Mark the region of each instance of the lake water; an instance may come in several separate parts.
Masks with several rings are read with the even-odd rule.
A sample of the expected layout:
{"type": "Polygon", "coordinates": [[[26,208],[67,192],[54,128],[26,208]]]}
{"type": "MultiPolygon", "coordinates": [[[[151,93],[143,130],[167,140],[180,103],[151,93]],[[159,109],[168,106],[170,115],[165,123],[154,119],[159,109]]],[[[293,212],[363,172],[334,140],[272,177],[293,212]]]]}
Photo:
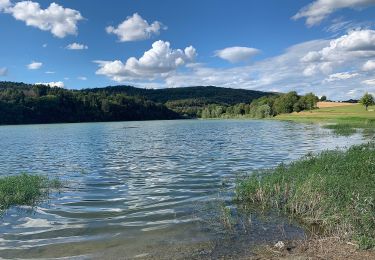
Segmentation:
{"type": "MultiPolygon", "coordinates": [[[[189,258],[189,253],[195,257],[225,254],[224,243],[233,251],[236,244],[253,243],[304,235],[299,228],[281,220],[261,220],[253,215],[248,216],[251,228],[230,236],[231,231],[220,227],[220,201],[232,210],[236,210],[229,197],[237,176],[262,168],[269,168],[283,162],[289,162],[311,152],[348,146],[363,142],[363,138],[358,134],[348,137],[338,137],[317,125],[275,121],[197,120],[163,121],[7,126],[0,126],[0,176],[24,172],[45,174],[51,177],[57,176],[64,181],[65,187],[59,192],[51,194],[50,200],[33,209],[15,207],[9,210],[0,220],[0,256],[6,258],[72,257],[81,258],[189,258]]],[[[238,229],[237,223],[232,229],[238,229]]]]}

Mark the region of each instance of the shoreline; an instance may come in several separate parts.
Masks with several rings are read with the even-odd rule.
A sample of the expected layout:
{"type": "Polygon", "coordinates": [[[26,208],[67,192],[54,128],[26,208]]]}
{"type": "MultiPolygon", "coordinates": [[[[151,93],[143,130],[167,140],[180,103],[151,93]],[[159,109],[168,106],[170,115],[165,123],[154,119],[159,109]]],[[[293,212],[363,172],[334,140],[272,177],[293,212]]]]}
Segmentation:
{"type": "Polygon", "coordinates": [[[326,259],[340,259],[331,254],[330,250],[324,250],[324,244],[320,242],[329,239],[332,248],[339,250],[351,246],[350,254],[340,255],[349,259],[358,259],[358,254],[363,259],[375,258],[375,235],[374,230],[375,220],[371,205],[367,203],[375,199],[371,186],[375,177],[374,167],[375,149],[374,142],[362,145],[354,145],[346,151],[328,151],[315,155],[308,156],[286,165],[281,165],[273,169],[261,170],[239,182],[236,188],[237,200],[250,206],[262,213],[267,213],[272,209],[294,220],[300,220],[305,231],[308,226],[316,227],[317,232],[312,232],[306,240],[300,240],[284,241],[286,245],[279,248],[268,244],[260,246],[258,252],[263,257],[273,257],[265,259],[283,259],[292,256],[306,258],[317,253],[323,253],[327,255],[326,259]]]}

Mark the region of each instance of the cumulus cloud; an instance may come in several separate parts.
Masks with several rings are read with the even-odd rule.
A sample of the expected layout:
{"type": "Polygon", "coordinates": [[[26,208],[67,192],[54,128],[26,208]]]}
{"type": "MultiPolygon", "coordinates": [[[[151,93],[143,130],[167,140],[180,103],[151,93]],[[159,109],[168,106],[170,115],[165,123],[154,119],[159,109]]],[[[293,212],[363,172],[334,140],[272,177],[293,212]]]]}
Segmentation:
{"type": "Polygon", "coordinates": [[[169,42],[165,42],[160,40],[152,43],[152,48],[144,53],[143,56],[138,59],[134,57],[129,58],[125,63],[119,60],[111,61],[94,61],[99,65],[99,69],[95,73],[99,75],[104,75],[115,81],[122,82],[128,80],[149,79],[149,80],[162,77],[166,77],[167,75],[183,65],[193,61],[197,55],[194,47],[192,46],[187,47],[183,50],[179,49],[172,49],[169,42]]]}
{"type": "Polygon", "coordinates": [[[362,66],[362,70],[365,71],[374,71],[375,69],[375,60],[369,60],[362,66]]]}
{"type": "Polygon", "coordinates": [[[302,18],[306,18],[306,24],[309,26],[313,26],[318,24],[334,12],[340,9],[347,8],[360,8],[375,4],[375,0],[317,0],[302,8],[297,14],[292,17],[295,20],[302,18]]]}
{"type": "Polygon", "coordinates": [[[84,50],[88,49],[88,46],[83,44],[75,43],[73,43],[68,45],[67,44],[66,49],[73,50],[84,50]]]}
{"type": "Polygon", "coordinates": [[[341,80],[345,80],[359,76],[359,73],[342,72],[338,72],[340,73],[336,73],[329,75],[329,77],[324,81],[329,82],[341,80]]]}
{"type": "Polygon", "coordinates": [[[246,47],[241,47],[238,46],[234,47],[230,47],[220,50],[215,51],[215,56],[233,63],[241,62],[249,60],[251,57],[259,53],[260,52],[258,49],[246,47]]]}
{"type": "Polygon", "coordinates": [[[1,69],[0,67],[0,76],[7,76],[8,73],[8,69],[6,67],[2,67],[1,69]]]}
{"type": "Polygon", "coordinates": [[[9,0],[0,0],[0,12],[6,10],[11,4],[9,0]]]}
{"type": "MultiPolygon", "coordinates": [[[[310,50],[318,50],[327,44],[327,40],[317,40],[303,43],[293,46],[286,50],[284,54],[261,61],[259,61],[251,65],[243,66],[238,66],[231,68],[213,68],[207,67],[203,64],[199,64],[195,66],[189,66],[190,71],[171,74],[166,79],[166,83],[168,87],[175,87],[201,85],[213,85],[226,87],[265,90],[282,91],[304,87],[304,77],[302,73],[303,69],[299,60],[310,50]]],[[[314,83],[314,80],[309,81],[314,83]]]]}
{"type": "Polygon", "coordinates": [[[62,81],[59,81],[55,82],[49,82],[39,83],[35,83],[35,85],[43,85],[47,86],[52,87],[64,88],[65,85],[64,84],[62,81]]]}
{"type": "Polygon", "coordinates": [[[134,13],[133,16],[130,16],[115,28],[116,27],[110,26],[106,27],[106,32],[109,34],[116,34],[121,42],[136,41],[148,39],[155,35],[159,35],[161,29],[168,29],[160,21],[154,21],[151,25],[137,13],[134,13]]]}
{"type": "Polygon", "coordinates": [[[346,59],[342,62],[330,68],[331,73],[325,74],[315,73],[308,77],[303,74],[308,62],[319,62],[320,56],[311,55],[305,56],[310,52],[319,52],[330,45],[332,40],[327,40],[323,39],[300,43],[285,50],[283,54],[273,57],[244,66],[237,66],[230,68],[215,68],[209,67],[204,64],[194,64],[194,66],[189,66],[188,71],[178,71],[169,75],[165,78],[165,83],[161,83],[159,87],[179,87],[199,85],[214,85],[223,87],[240,88],[267,91],[285,92],[294,90],[301,94],[311,92],[313,92],[320,96],[325,95],[332,99],[341,99],[357,98],[367,91],[375,90],[375,86],[370,85],[371,81],[371,75],[361,74],[361,70],[363,63],[363,57],[355,55],[350,59],[346,59]]]}
{"type": "Polygon", "coordinates": [[[357,61],[371,57],[375,57],[375,30],[358,30],[356,31],[352,31],[336,39],[331,40],[328,46],[325,47],[318,51],[309,51],[301,60],[306,66],[303,73],[307,76],[311,76],[317,73],[321,73],[328,74],[332,72],[333,68],[352,60],[357,61]]]}
{"type": "Polygon", "coordinates": [[[294,90],[301,94],[313,92],[320,96],[325,95],[334,100],[355,98],[359,98],[366,90],[375,92],[374,75],[362,70],[365,63],[370,60],[375,60],[373,31],[368,30],[350,32],[333,39],[321,39],[305,42],[291,46],[280,55],[272,57],[249,64],[241,65],[234,65],[228,68],[218,68],[195,62],[190,58],[195,56],[195,49],[175,50],[171,49],[169,44],[161,41],[154,43],[153,48],[145,53],[140,59],[130,58],[126,62],[116,61],[98,61],[99,67],[96,73],[100,75],[104,75],[114,80],[131,82],[139,86],[159,88],[168,87],[181,87],[201,85],[214,85],[222,87],[240,88],[267,91],[285,92],[294,90]],[[307,69],[311,69],[309,76],[305,75],[307,69]],[[183,66],[178,64],[184,64],[183,69],[176,69],[183,66]],[[178,58],[182,59],[183,63],[178,62],[178,58]],[[165,47],[168,51],[160,51],[165,47]]]}
{"type": "Polygon", "coordinates": [[[68,35],[76,35],[78,30],[77,27],[77,23],[83,18],[79,11],[72,9],[63,7],[55,3],[51,3],[48,8],[44,9],[41,8],[39,3],[30,1],[24,1],[18,2],[14,5],[10,5],[8,1],[4,0],[0,0],[0,9],[1,11],[1,6],[5,6],[5,12],[12,14],[15,19],[26,22],[26,25],[38,28],[44,31],[50,31],[55,37],[63,38],[68,35]]]}
{"type": "Polygon", "coordinates": [[[31,63],[27,65],[27,68],[30,70],[36,70],[41,68],[43,64],[44,63],[34,61],[32,62],[31,63]]]}

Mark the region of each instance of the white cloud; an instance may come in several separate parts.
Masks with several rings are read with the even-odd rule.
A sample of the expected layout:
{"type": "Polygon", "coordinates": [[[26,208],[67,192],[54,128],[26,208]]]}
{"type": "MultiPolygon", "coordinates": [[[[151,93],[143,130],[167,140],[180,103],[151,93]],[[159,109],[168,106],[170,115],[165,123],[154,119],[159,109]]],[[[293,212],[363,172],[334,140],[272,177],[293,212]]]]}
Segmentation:
{"type": "Polygon", "coordinates": [[[375,60],[369,60],[362,66],[362,70],[365,71],[374,71],[375,69],[375,60]]]}
{"type": "Polygon", "coordinates": [[[310,51],[318,52],[330,45],[331,40],[317,40],[313,41],[305,42],[289,47],[283,54],[260,61],[254,63],[246,66],[237,66],[230,68],[216,68],[208,67],[203,64],[195,64],[186,70],[172,73],[166,77],[165,83],[160,83],[161,87],[179,87],[199,85],[213,85],[223,87],[240,88],[267,91],[274,91],[285,92],[294,90],[301,94],[311,92],[313,92],[320,96],[325,95],[334,100],[345,100],[351,98],[358,98],[365,92],[371,90],[372,86],[369,87],[370,80],[369,75],[359,73],[363,64],[362,57],[354,55],[352,60],[346,59],[342,62],[330,68],[331,72],[331,79],[338,79],[327,81],[325,74],[315,73],[308,77],[303,74],[306,67],[306,60],[310,59],[314,62],[314,56],[310,55],[309,59],[303,59],[310,51]],[[344,73],[345,70],[351,66],[350,72],[344,73]],[[346,77],[345,84],[342,83],[346,77]]]}
{"type": "Polygon", "coordinates": [[[335,37],[341,33],[347,33],[351,31],[365,29],[371,29],[375,24],[373,21],[370,21],[344,20],[343,17],[339,17],[332,20],[331,24],[324,28],[324,31],[331,33],[333,33],[335,37]]]}
{"type": "Polygon", "coordinates": [[[50,31],[55,37],[63,38],[68,35],[77,35],[77,23],[83,18],[79,11],[72,9],[63,7],[55,3],[51,3],[47,9],[41,9],[40,4],[36,2],[28,1],[21,1],[12,6],[6,8],[5,12],[12,14],[15,19],[23,21],[27,24],[26,25],[38,28],[44,31],[50,31]]]}
{"type": "Polygon", "coordinates": [[[124,63],[118,60],[112,61],[95,61],[100,67],[95,73],[99,75],[104,75],[112,79],[112,80],[120,82],[132,80],[147,79],[151,80],[156,78],[165,77],[170,73],[174,71],[179,67],[194,60],[196,55],[196,50],[191,45],[184,50],[178,49],[170,49],[170,43],[158,40],[152,44],[152,48],[144,53],[143,56],[138,59],[131,57],[124,63]]]}
{"type": "Polygon", "coordinates": [[[304,75],[309,76],[319,73],[327,74],[331,73],[334,68],[342,64],[349,64],[350,61],[359,61],[371,57],[375,57],[375,30],[358,30],[356,31],[352,31],[336,39],[331,40],[328,46],[325,47],[318,51],[310,51],[300,60],[305,64],[304,75]]]}
{"type": "Polygon", "coordinates": [[[30,70],[36,70],[41,68],[43,64],[44,63],[34,61],[32,62],[31,63],[27,65],[27,68],[30,70]]]}
{"type": "Polygon", "coordinates": [[[246,61],[250,59],[253,56],[259,53],[260,52],[258,49],[246,47],[241,47],[235,46],[237,47],[230,47],[220,50],[215,51],[215,56],[216,56],[233,63],[246,61]]]}
{"type": "Polygon", "coordinates": [[[359,73],[342,72],[338,72],[340,73],[336,73],[329,75],[329,76],[326,80],[325,78],[325,82],[329,82],[341,80],[345,80],[353,78],[359,76],[359,73]]]}
{"type": "Polygon", "coordinates": [[[53,71],[47,71],[44,73],[49,74],[55,74],[55,72],[53,71]]]}
{"type": "Polygon", "coordinates": [[[134,13],[133,16],[130,16],[115,28],[116,27],[110,26],[106,27],[106,32],[109,34],[116,34],[121,42],[144,40],[150,38],[154,35],[159,35],[161,29],[168,29],[160,21],[154,21],[151,25],[145,20],[137,13],[134,13]]]}
{"type": "Polygon", "coordinates": [[[73,50],[84,50],[88,49],[88,46],[83,44],[75,43],[73,43],[68,45],[67,44],[66,49],[73,50]]]}
{"type": "Polygon", "coordinates": [[[306,25],[311,26],[318,24],[334,12],[340,9],[347,8],[360,8],[365,7],[369,5],[375,4],[375,0],[317,0],[304,7],[295,15],[292,18],[296,20],[302,18],[306,18],[306,25]]]}
{"type": "Polygon", "coordinates": [[[298,88],[304,85],[304,77],[302,73],[303,69],[301,65],[300,60],[308,51],[322,48],[326,44],[326,40],[319,40],[304,43],[293,46],[286,50],[284,54],[261,61],[259,61],[251,65],[222,69],[224,68],[211,68],[204,65],[190,66],[190,71],[172,74],[166,78],[167,87],[175,87],[199,85],[213,85],[227,87],[264,90],[268,91],[272,89],[284,90],[298,88]]]}
{"type": "Polygon", "coordinates": [[[374,86],[375,88],[375,79],[370,79],[362,81],[362,83],[366,84],[367,85],[374,86]]]}
{"type": "Polygon", "coordinates": [[[47,86],[52,87],[64,88],[65,85],[64,84],[62,81],[59,81],[55,82],[51,82],[39,83],[35,83],[35,85],[43,85],[47,86]]]}
{"type": "Polygon", "coordinates": [[[85,81],[87,80],[87,77],[84,76],[80,76],[76,78],[83,81],[85,81]]]}
{"type": "Polygon", "coordinates": [[[11,4],[9,0],[0,0],[0,12],[7,9],[11,4]]]}
{"type": "MultiPolygon", "coordinates": [[[[363,30],[348,33],[334,39],[320,39],[301,43],[290,47],[280,55],[272,57],[246,65],[234,65],[229,68],[216,68],[197,62],[185,61],[183,69],[176,69],[182,65],[176,66],[177,57],[173,58],[166,54],[161,55],[155,46],[140,59],[130,58],[127,62],[115,61],[101,61],[97,73],[121,81],[126,81],[139,86],[156,88],[171,87],[181,87],[201,85],[213,85],[221,87],[241,88],[265,91],[274,91],[285,92],[294,90],[301,94],[313,92],[319,96],[325,95],[334,100],[346,100],[352,98],[357,98],[367,91],[375,91],[374,78],[374,74],[362,72],[362,67],[366,61],[375,59],[375,54],[373,50],[373,30],[363,30]],[[308,78],[303,74],[309,69],[313,69],[308,78]],[[173,66],[160,66],[164,70],[159,69],[159,64],[173,64],[173,66]],[[145,62],[146,57],[150,57],[150,62],[145,62]],[[130,66],[134,60],[135,67],[130,66]],[[145,66],[152,63],[151,67],[145,66]]],[[[186,51],[179,50],[179,56],[185,56],[186,51]]],[[[168,46],[169,52],[177,51],[168,46]]],[[[159,43],[164,46],[164,41],[159,43]]]]}
{"type": "Polygon", "coordinates": [[[8,73],[8,69],[6,67],[2,67],[1,69],[0,67],[0,76],[7,76],[8,73]]]}

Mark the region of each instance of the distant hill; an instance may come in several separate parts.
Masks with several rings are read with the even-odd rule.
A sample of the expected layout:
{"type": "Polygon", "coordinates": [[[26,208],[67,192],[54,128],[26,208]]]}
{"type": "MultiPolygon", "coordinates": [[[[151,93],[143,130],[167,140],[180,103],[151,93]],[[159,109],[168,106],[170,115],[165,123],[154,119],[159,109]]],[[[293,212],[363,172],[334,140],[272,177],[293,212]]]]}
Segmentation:
{"type": "Polygon", "coordinates": [[[81,91],[94,92],[101,92],[115,94],[124,94],[130,96],[138,96],[157,103],[161,103],[165,105],[170,109],[185,117],[200,117],[203,109],[209,105],[214,104],[224,106],[231,106],[243,103],[248,105],[252,101],[261,97],[276,95],[272,92],[265,92],[250,90],[226,88],[211,86],[200,86],[176,88],[154,89],[149,89],[137,88],[130,86],[109,86],[111,87],[102,88],[86,89],[81,91]]]}
{"type": "Polygon", "coordinates": [[[145,89],[128,86],[115,86],[77,90],[71,90],[40,85],[36,85],[12,82],[0,82],[0,124],[56,123],[61,122],[123,121],[132,120],[173,119],[191,117],[199,117],[203,109],[210,104],[229,106],[241,103],[249,104],[253,100],[265,96],[274,95],[274,93],[239,89],[222,88],[211,86],[206,86],[178,88],[156,89],[145,89]]]}
{"type": "Polygon", "coordinates": [[[200,86],[176,88],[154,89],[149,89],[137,88],[130,86],[112,86],[104,88],[85,89],[82,91],[95,92],[99,92],[103,91],[111,93],[122,93],[131,96],[142,96],[155,102],[164,103],[173,101],[188,100],[194,99],[199,100],[207,104],[213,104],[232,105],[240,103],[249,103],[253,100],[261,97],[275,94],[276,93],[241,89],[226,88],[211,86],[200,86]]]}

